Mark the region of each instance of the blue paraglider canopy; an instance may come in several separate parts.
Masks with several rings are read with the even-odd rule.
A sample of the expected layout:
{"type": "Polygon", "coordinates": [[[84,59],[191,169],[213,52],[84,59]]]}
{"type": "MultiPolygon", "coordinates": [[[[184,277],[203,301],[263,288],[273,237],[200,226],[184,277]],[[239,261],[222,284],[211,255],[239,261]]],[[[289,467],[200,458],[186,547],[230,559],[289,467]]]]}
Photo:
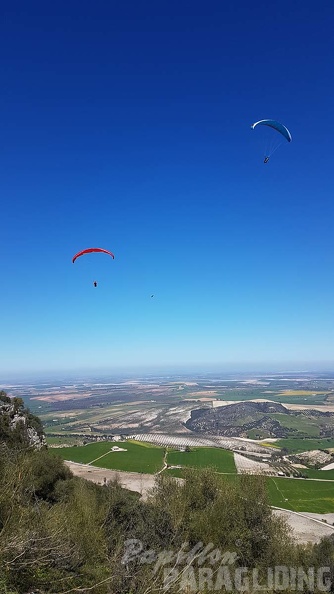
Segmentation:
{"type": "Polygon", "coordinates": [[[279,122],[275,120],[269,119],[265,119],[254,123],[251,126],[252,129],[259,125],[263,125],[268,126],[276,130],[280,133],[286,138],[288,142],[292,142],[292,137],[290,132],[289,131],[284,125],[279,122]]]}
{"type": "Polygon", "coordinates": [[[277,149],[284,140],[282,139],[285,138],[289,143],[293,140],[291,134],[285,125],[275,120],[269,119],[264,119],[259,121],[258,121],[251,125],[251,128],[254,129],[258,126],[264,126],[270,129],[271,129],[270,133],[264,135],[266,141],[265,146],[264,159],[264,163],[268,163],[271,156],[277,149]]]}

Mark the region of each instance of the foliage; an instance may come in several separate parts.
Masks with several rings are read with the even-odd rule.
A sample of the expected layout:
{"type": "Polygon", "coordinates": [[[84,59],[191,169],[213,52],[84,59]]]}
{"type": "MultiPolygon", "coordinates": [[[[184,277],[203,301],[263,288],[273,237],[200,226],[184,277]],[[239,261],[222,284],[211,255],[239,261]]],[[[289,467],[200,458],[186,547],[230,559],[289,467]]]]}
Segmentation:
{"type": "Polygon", "coordinates": [[[4,403],[9,404],[11,402],[11,398],[8,396],[7,395],[5,391],[1,390],[0,393],[0,401],[4,403]]]}

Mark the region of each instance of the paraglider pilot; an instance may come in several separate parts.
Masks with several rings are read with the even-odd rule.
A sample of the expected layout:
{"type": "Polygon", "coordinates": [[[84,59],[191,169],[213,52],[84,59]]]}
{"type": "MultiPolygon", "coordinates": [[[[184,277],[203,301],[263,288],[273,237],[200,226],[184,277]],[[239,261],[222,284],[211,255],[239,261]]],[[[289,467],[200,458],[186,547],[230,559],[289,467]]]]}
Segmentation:
{"type": "Polygon", "coordinates": [[[93,287],[97,287],[97,281],[94,281],[93,285],[95,286],[93,287]]]}

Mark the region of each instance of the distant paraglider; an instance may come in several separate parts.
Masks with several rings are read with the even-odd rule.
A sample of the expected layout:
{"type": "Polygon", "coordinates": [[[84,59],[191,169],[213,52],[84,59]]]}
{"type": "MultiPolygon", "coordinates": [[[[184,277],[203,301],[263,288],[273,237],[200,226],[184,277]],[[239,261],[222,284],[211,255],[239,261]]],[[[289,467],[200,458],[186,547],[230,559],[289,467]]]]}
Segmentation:
{"type": "Polygon", "coordinates": [[[289,143],[293,140],[291,134],[286,126],[275,120],[269,119],[265,119],[254,123],[250,126],[254,130],[258,126],[265,126],[273,131],[268,136],[266,140],[265,154],[264,159],[264,163],[268,163],[269,160],[272,155],[279,147],[285,138],[289,143]]]}
{"type": "MultiPolygon", "coordinates": [[[[88,248],[86,249],[81,251],[74,255],[72,259],[72,263],[73,263],[77,260],[76,259],[86,254],[93,253],[104,253],[110,256],[114,259],[114,254],[111,252],[107,250],[100,248],[88,248]]],[[[96,288],[98,284],[96,280],[93,283],[94,288],[95,286],[96,288]]]]}
{"type": "Polygon", "coordinates": [[[76,259],[82,256],[83,255],[90,253],[96,253],[94,252],[101,253],[105,253],[109,255],[114,259],[114,254],[111,252],[107,250],[100,248],[88,248],[79,252],[73,256],[72,261],[74,263],[76,259]]]}

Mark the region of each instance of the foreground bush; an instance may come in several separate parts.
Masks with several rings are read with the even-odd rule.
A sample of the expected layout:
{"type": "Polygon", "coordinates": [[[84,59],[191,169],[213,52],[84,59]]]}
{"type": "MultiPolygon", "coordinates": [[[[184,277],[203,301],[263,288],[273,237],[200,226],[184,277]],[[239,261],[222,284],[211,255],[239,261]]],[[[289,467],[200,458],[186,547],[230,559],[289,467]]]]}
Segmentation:
{"type": "MultiPolygon", "coordinates": [[[[63,462],[48,451],[34,452],[24,448],[12,448],[2,443],[0,447],[0,592],[8,594],[90,592],[98,594],[147,594],[162,591],[169,571],[172,576],[168,592],[214,591],[239,592],[241,587],[233,578],[242,567],[256,569],[259,580],[267,578],[268,568],[283,566],[305,569],[334,565],[334,539],[325,539],[319,545],[306,547],[296,544],[285,524],[272,515],[268,502],[265,481],[262,477],[242,476],[231,482],[209,470],[187,471],[185,483],[180,484],[171,477],[160,475],[148,499],[143,502],[138,494],[122,489],[117,481],[101,486],[73,477],[63,462]]],[[[304,586],[284,588],[286,592],[310,591],[309,583],[304,586]]]]}

